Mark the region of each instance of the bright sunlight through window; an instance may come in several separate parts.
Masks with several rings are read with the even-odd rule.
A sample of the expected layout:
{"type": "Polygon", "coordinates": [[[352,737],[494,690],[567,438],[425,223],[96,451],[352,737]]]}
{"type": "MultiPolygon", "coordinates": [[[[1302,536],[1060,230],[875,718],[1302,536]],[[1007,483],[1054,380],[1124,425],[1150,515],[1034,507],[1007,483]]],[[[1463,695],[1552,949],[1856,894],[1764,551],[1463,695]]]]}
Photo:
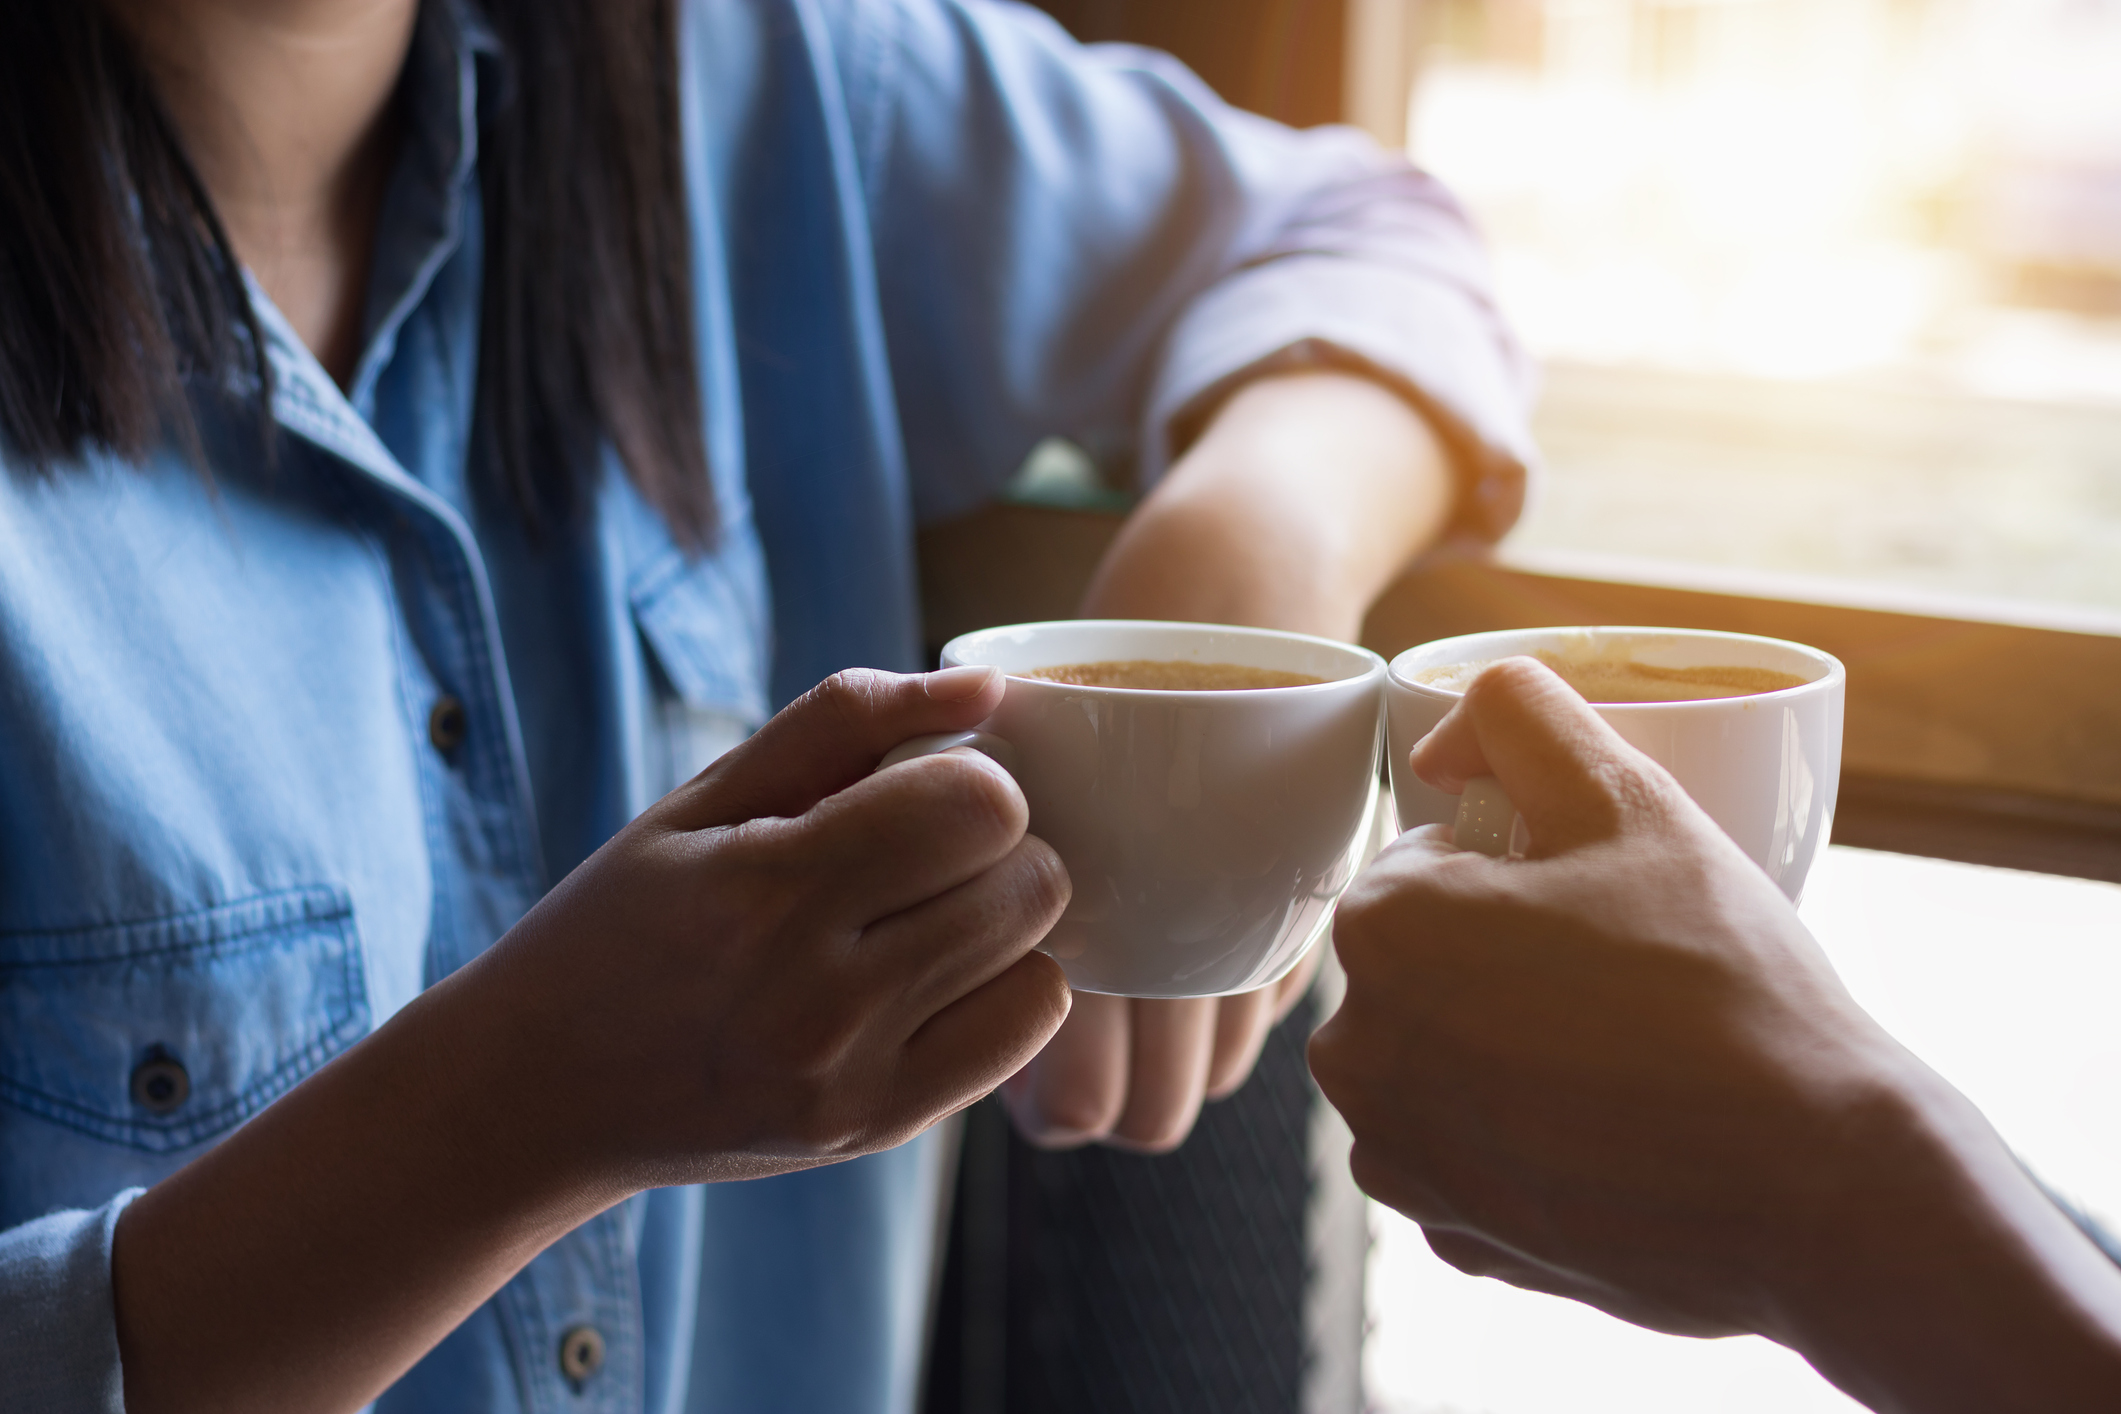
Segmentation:
{"type": "Polygon", "coordinates": [[[1954,593],[2121,608],[2121,6],[2116,0],[1435,0],[1409,120],[1413,154],[1467,198],[1495,246],[1506,307],[1549,370],[1541,433],[1553,466],[1548,497],[1525,526],[1520,545],[1805,573],[1954,593]]]}

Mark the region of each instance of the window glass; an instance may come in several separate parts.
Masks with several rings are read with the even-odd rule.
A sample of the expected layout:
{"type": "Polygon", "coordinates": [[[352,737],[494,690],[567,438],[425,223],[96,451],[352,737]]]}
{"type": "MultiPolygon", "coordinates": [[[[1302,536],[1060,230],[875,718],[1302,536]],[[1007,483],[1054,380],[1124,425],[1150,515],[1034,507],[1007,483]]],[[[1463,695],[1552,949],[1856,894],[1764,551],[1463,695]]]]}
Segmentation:
{"type": "Polygon", "coordinates": [[[1421,0],[1427,37],[1408,119],[1411,152],[1466,197],[1495,246],[1505,305],[1547,367],[1540,427],[1552,478],[1515,544],[1529,549],[1586,551],[1821,575],[1969,594],[2121,608],[2121,81],[2121,0],[1421,0]]]}

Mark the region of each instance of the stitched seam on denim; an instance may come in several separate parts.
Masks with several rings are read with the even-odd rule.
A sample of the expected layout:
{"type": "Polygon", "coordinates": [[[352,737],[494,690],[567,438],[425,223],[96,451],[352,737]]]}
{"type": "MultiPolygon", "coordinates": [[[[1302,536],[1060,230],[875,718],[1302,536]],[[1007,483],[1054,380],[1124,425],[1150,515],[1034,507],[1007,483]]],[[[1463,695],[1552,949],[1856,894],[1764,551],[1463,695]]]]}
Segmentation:
{"type": "Polygon", "coordinates": [[[357,937],[349,926],[333,929],[340,944],[340,966],[348,1013],[217,1109],[176,1123],[136,1120],[116,1121],[108,1116],[11,1081],[0,1080],[0,1084],[48,1099],[52,1105],[135,1132],[169,1136],[189,1135],[178,1148],[247,1117],[284,1092],[336,1050],[365,1034],[368,1007],[357,937]]]}
{"type": "MultiPolygon", "coordinates": [[[[525,856],[521,814],[527,803],[516,800],[514,762],[505,745],[505,734],[497,729],[473,734],[480,778],[492,782],[496,805],[515,801],[505,826],[496,830],[483,817],[477,820],[480,830],[494,849],[496,865],[519,882],[535,877],[525,856]]],[[[487,702],[489,720],[497,725],[510,704],[503,701],[477,585],[469,569],[465,551],[451,539],[450,553],[443,556],[453,601],[464,611],[463,621],[457,625],[461,648],[477,678],[479,695],[487,702]]],[[[464,690],[472,690],[468,679],[464,690]]]]}
{"type": "Polygon", "coordinates": [[[694,651],[696,635],[687,632],[681,623],[672,622],[679,612],[669,606],[671,599],[691,577],[674,578],[659,586],[655,593],[634,596],[629,606],[634,620],[673,686],[680,688],[679,697],[690,705],[690,695],[685,691],[669,659],[678,658],[685,677],[695,680],[731,676],[719,670],[711,655],[694,651]]]}
{"type": "Polygon", "coordinates": [[[0,1075],[0,1098],[71,1128],[154,1152],[188,1147],[255,1114],[336,1053],[366,1033],[370,1012],[357,935],[351,926],[351,909],[343,917],[324,921],[339,925],[329,930],[338,940],[346,1014],[216,1109],[178,1121],[122,1120],[0,1075]]]}
{"type": "Polygon", "coordinates": [[[626,1242],[624,1204],[602,1213],[597,1221],[603,1224],[598,1243],[609,1281],[599,1281],[596,1291],[599,1324],[605,1329],[607,1344],[606,1368],[600,1374],[609,1377],[608,1402],[614,1411],[638,1406],[645,1395],[645,1363],[643,1355],[642,1304],[638,1286],[638,1256],[626,1242]]]}
{"type": "MultiPolygon", "coordinates": [[[[442,661],[435,676],[438,688],[462,695],[474,725],[461,749],[464,754],[463,769],[452,782],[452,769],[446,757],[423,753],[423,770],[434,769],[442,813],[436,842],[455,873],[472,864],[457,855],[451,821],[459,806],[455,798],[460,791],[467,799],[461,808],[471,817],[465,822],[483,837],[489,833],[477,819],[478,787],[489,771],[492,731],[483,728],[491,718],[491,674],[481,672],[475,634],[465,622],[467,609],[476,616],[476,599],[463,564],[463,549],[441,525],[422,524],[418,531],[440,602],[430,606],[431,631],[439,637],[442,661]]],[[[467,940],[461,936],[451,937],[451,964],[462,963],[467,940]]]]}
{"type": "MultiPolygon", "coordinates": [[[[510,1341],[516,1357],[514,1370],[527,1414],[556,1409],[554,1399],[565,1389],[565,1382],[557,1370],[557,1352],[551,1343],[559,1335],[558,1322],[548,1314],[543,1283],[535,1260],[502,1288],[497,1296],[505,1330],[510,1328],[517,1338],[510,1341]]],[[[540,1259],[564,1260],[564,1247],[575,1236],[571,1232],[540,1254],[540,1259]]]]}
{"type": "Polygon", "coordinates": [[[442,233],[434,245],[424,254],[403,292],[379,322],[372,341],[376,362],[375,373],[370,373],[365,356],[356,376],[356,389],[366,382],[372,392],[381,370],[395,357],[400,336],[418,305],[425,299],[440,268],[455,254],[461,245],[466,182],[475,168],[477,151],[476,72],[472,48],[468,44],[455,54],[457,93],[456,111],[457,129],[450,137],[455,146],[446,183],[451,195],[446,204],[442,233]]]}
{"type": "Polygon", "coordinates": [[[434,944],[436,918],[456,919],[458,903],[454,872],[441,865],[447,854],[446,812],[431,776],[437,765],[426,737],[420,728],[425,716],[415,693],[414,649],[407,636],[404,606],[389,551],[380,531],[369,539],[370,551],[378,564],[390,603],[390,632],[396,664],[397,690],[411,742],[415,784],[420,796],[431,894],[428,923],[421,956],[423,987],[428,959],[434,944]]]}
{"type": "Polygon", "coordinates": [[[907,19],[901,7],[865,7],[856,17],[855,64],[850,66],[841,86],[843,102],[849,114],[855,145],[862,156],[858,159],[861,190],[872,222],[884,203],[884,187],[898,107],[893,86],[902,63],[907,19]],[[876,11],[883,11],[884,19],[873,20],[876,11]]]}
{"type": "MultiPolygon", "coordinates": [[[[415,505],[426,511],[424,532],[441,543],[437,575],[452,610],[467,606],[479,631],[467,633],[458,613],[444,613],[442,629],[457,646],[453,658],[480,676],[481,688],[464,683],[459,690],[493,699],[499,686],[487,637],[482,601],[467,562],[471,552],[456,538],[449,521],[412,497],[415,505]]],[[[512,755],[506,748],[505,733],[476,733],[499,740],[472,743],[467,756],[481,774],[490,771],[504,802],[513,802],[508,825],[497,830],[481,818],[473,822],[493,850],[495,867],[518,882],[536,883],[543,875],[532,854],[526,826],[530,802],[522,800],[512,755]],[[497,758],[501,768],[494,770],[488,758],[497,758]]],[[[357,449],[365,424],[346,425],[338,410],[319,400],[300,377],[284,376],[276,380],[276,414],[281,421],[328,452],[359,467],[367,466],[357,449]]],[[[496,713],[508,704],[493,700],[496,713]]],[[[402,497],[406,490],[392,485],[402,497]]]]}
{"type": "Polygon", "coordinates": [[[636,609],[661,597],[676,582],[681,580],[693,565],[683,551],[673,545],[651,556],[646,564],[628,577],[626,591],[629,601],[636,609]]]}
{"type": "Polygon", "coordinates": [[[765,701],[765,678],[770,649],[756,630],[752,603],[748,600],[742,579],[720,555],[700,562],[684,562],[684,573],[654,575],[651,588],[629,592],[632,616],[652,655],[686,706],[726,712],[755,723],[771,712],[765,701]],[[672,606],[670,601],[688,589],[714,606],[714,630],[704,633],[688,630],[682,608],[672,606]],[[675,656],[705,688],[697,694],[684,691],[669,660],[675,656]]]}
{"type": "Polygon", "coordinates": [[[231,1127],[257,1113],[366,1031],[363,1017],[351,1016],[301,1048],[222,1107],[178,1124],[162,1125],[149,1121],[122,1121],[0,1076],[0,1098],[67,1127],[149,1151],[167,1151],[188,1147],[231,1127]]]}
{"type": "Polygon", "coordinates": [[[117,924],[86,925],[67,929],[0,932],[0,943],[33,941],[50,942],[100,935],[120,936],[146,930],[175,930],[194,920],[211,922],[217,914],[230,919],[252,914],[243,926],[232,928],[211,927],[191,939],[148,947],[36,961],[0,961],[0,977],[21,971],[95,965],[157,957],[182,952],[243,950],[229,946],[265,933],[278,933],[298,923],[328,923],[351,916],[353,905],[343,889],[319,884],[271,891],[233,902],[117,924]]]}

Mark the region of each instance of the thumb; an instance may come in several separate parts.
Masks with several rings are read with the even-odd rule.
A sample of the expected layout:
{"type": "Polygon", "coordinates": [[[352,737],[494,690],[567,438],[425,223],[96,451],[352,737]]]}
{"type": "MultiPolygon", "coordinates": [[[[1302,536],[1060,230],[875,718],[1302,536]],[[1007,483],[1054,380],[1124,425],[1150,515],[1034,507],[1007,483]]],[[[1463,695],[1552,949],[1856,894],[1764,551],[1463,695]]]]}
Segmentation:
{"type": "Polygon", "coordinates": [[[1629,744],[1557,675],[1533,658],[1503,659],[1482,673],[1443,721],[1411,751],[1411,766],[1422,780],[1446,794],[1461,794],[1473,777],[1495,776],[1531,834],[1534,858],[1613,836],[1631,824],[1668,816],[1685,796],[1663,767],[1629,744]]]}
{"type": "Polygon", "coordinates": [[[669,828],[694,830],[764,817],[794,817],[867,776],[889,750],[912,737],[970,729],[993,713],[1003,697],[1004,675],[994,667],[962,666],[924,674],[907,675],[855,668],[835,674],[782,710],[747,740],[651,810],[669,828]]]}

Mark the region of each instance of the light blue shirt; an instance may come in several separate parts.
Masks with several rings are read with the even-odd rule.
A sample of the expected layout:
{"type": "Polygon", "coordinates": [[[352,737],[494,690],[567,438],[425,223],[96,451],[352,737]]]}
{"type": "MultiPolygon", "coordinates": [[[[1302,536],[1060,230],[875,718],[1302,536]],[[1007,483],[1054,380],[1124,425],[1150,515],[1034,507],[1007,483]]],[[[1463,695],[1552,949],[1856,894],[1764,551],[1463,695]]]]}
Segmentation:
{"type": "MultiPolygon", "coordinates": [[[[497,62],[474,20],[430,3],[412,54],[410,138],[385,204],[361,362],[343,393],[254,288],[273,372],[274,453],[243,427],[206,422],[207,476],[172,454],[133,466],[95,455],[46,476],[0,467],[0,1327],[9,1333],[0,1411],[74,1414],[123,1408],[109,1273],[110,1232],[124,1203],[256,1113],[481,948],[622,823],[778,704],[841,666],[920,667],[913,528],[987,500],[1043,435],[1131,443],[1145,483],[1164,466],[1173,421],[1249,370],[1298,355],[1362,367],[1417,401],[1455,442],[1468,529],[1499,532],[1523,498],[1525,370],[1489,305],[1481,255],[1457,207],[1431,182],[1344,129],[1296,134],[1227,109],[1171,61],[1135,49],[1082,50],[1033,13],[974,0],[694,0],[683,16],[684,123],[704,413],[722,526],[711,552],[688,557],[610,464],[593,518],[534,546],[469,478],[482,240],[475,168],[480,86],[497,62]],[[446,695],[464,704],[462,744],[438,748],[429,715],[446,695]]],[[[924,1142],[789,1179],[646,1194],[579,1228],[534,1261],[378,1403],[389,1414],[501,1411],[907,1411],[913,1401],[939,1179],[936,1145],[924,1142]],[[577,1385],[560,1368],[562,1336],[585,1325],[603,1337],[603,1365],[577,1385]]]]}

